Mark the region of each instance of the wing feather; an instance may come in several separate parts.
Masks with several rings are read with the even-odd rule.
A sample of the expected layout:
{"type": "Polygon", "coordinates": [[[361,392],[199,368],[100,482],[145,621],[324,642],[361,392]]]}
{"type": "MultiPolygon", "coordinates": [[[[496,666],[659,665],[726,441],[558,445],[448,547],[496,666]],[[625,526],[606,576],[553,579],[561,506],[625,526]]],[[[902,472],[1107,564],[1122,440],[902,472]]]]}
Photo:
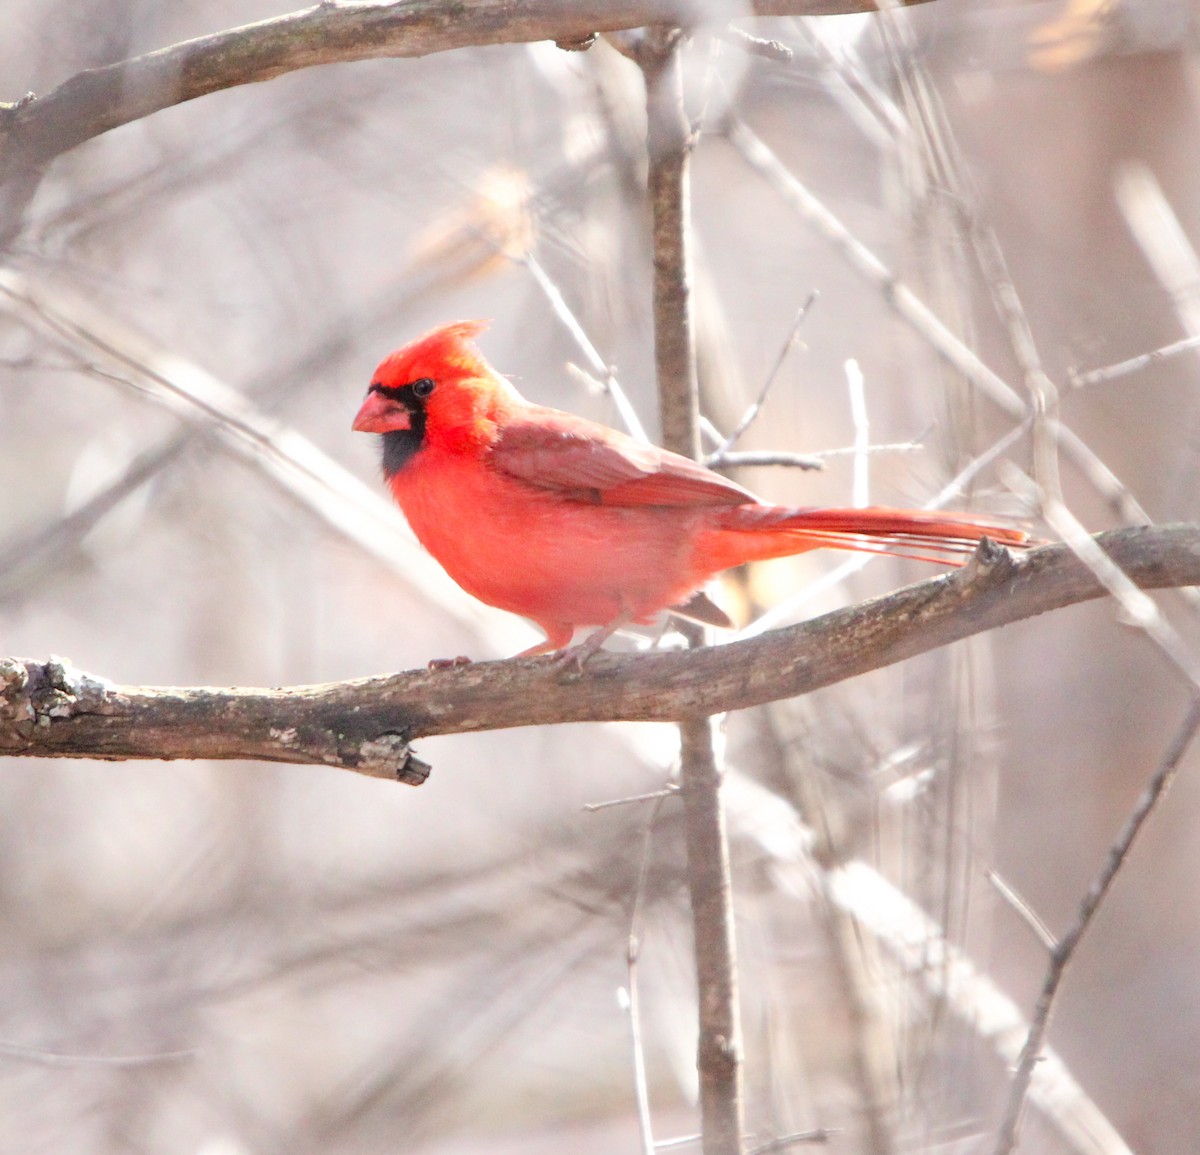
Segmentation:
{"type": "Polygon", "coordinates": [[[583,419],[551,409],[531,407],[527,414],[507,422],[491,451],[491,462],[498,470],[540,488],[554,490],[571,500],[615,506],[729,506],[757,503],[758,499],[739,485],[690,460],[583,419]]]}

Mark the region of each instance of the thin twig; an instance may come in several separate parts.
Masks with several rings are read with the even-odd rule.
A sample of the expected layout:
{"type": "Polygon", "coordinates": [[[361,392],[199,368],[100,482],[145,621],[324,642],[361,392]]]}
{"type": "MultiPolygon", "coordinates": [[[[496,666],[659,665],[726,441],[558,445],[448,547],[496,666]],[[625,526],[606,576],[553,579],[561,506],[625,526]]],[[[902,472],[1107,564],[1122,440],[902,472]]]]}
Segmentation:
{"type": "Polygon", "coordinates": [[[951,202],[972,246],[972,250],[1021,372],[1029,407],[1035,418],[1031,428],[1034,472],[1044,492],[1054,498],[1060,497],[1059,452],[1061,442],[1057,435],[1059,403],[1058,390],[1046,371],[1024,307],[1008,268],[1007,259],[994,230],[983,220],[977,207],[980,200],[973,187],[938,92],[921,61],[908,22],[885,10],[881,15],[879,28],[892,54],[909,110],[909,118],[915,125],[932,186],[951,189],[951,202]]]}
{"type": "Polygon", "coordinates": [[[1104,586],[1120,607],[1127,622],[1141,629],[1190,683],[1193,692],[1200,692],[1200,659],[1163,615],[1153,600],[1103,551],[1061,499],[1048,497],[1014,465],[1008,463],[1001,476],[1014,488],[1040,501],[1046,522],[1104,586]]]}
{"type": "Polygon", "coordinates": [[[769,1155],[786,1150],[791,1147],[804,1144],[826,1144],[832,1136],[837,1133],[837,1129],[821,1128],[779,1136],[750,1149],[747,1155],[769,1155]]]}
{"type": "MultiPolygon", "coordinates": [[[[785,167],[774,152],[736,116],[726,118],[725,137],[748,165],[765,177],[775,190],[840,252],[850,266],[878,289],[886,303],[953,368],[1004,412],[1023,421],[1029,408],[1016,391],[963,343],[910,288],[906,285],[785,167]]],[[[1071,430],[1059,422],[1055,428],[1062,450],[1125,524],[1148,524],[1150,517],[1111,469],[1071,430]]]]}
{"type": "MultiPolygon", "coordinates": [[[[98,357],[119,367],[141,391],[198,427],[212,429],[224,444],[328,526],[389,566],[424,597],[482,632],[485,612],[448,581],[434,562],[419,548],[395,507],[290,426],[270,415],[229,385],[101,312],[94,304],[62,289],[43,286],[12,269],[0,270],[0,303],[29,324],[47,332],[56,343],[94,359],[98,357]]],[[[163,461],[173,460],[168,442],[160,447],[163,461]]],[[[152,449],[146,468],[154,464],[152,449]]]]}
{"type": "Polygon", "coordinates": [[[865,394],[865,380],[857,361],[849,359],[845,364],[851,416],[854,433],[853,460],[852,505],[858,508],[866,507],[869,503],[869,463],[868,458],[869,436],[869,422],[865,394]]]}
{"type": "MultiPolygon", "coordinates": [[[[758,636],[794,619],[800,609],[864,568],[876,559],[878,555],[862,554],[841,563],[825,573],[819,578],[806,584],[791,597],[764,612],[737,633],[738,639],[758,636]]],[[[931,499],[922,506],[926,509],[938,509],[960,494],[980,472],[1002,457],[1028,430],[1028,420],[1006,434],[985,451],[978,455],[931,499]]]]}
{"type": "Polygon", "coordinates": [[[1102,867],[1082,902],[1073,924],[1058,941],[1050,963],[1013,1079],[994,1149],[994,1155],[1009,1155],[1016,1147],[1023,1108],[1050,1022],[1061,983],[1083,937],[1121,869],[1146,821],[1156,809],[1173,781],[1180,762],[1200,726],[1200,696],[1194,696],[1186,714],[1158,765],[1109,851],[1102,867]]]}
{"type": "Polygon", "coordinates": [[[627,432],[642,441],[648,441],[648,436],[629,399],[617,380],[612,368],[603,359],[569,306],[561,292],[531,252],[517,259],[530,273],[548,301],[554,313],[569,331],[584,354],[601,387],[610,397],[627,432]]]}
{"type": "Polygon", "coordinates": [[[846,1063],[847,1079],[855,1100],[855,1113],[863,1128],[861,1148],[864,1155],[891,1155],[896,1149],[887,1105],[895,1101],[895,1085],[888,1079],[896,1064],[885,1059],[884,1028],[875,982],[877,978],[862,948],[861,927],[853,911],[837,901],[830,887],[831,871],[851,858],[846,840],[834,833],[840,822],[832,816],[807,759],[801,756],[793,767],[780,728],[780,710],[773,704],[762,711],[768,773],[810,832],[810,855],[817,872],[814,888],[820,899],[813,910],[831,965],[833,996],[837,1001],[831,1012],[847,1026],[848,1040],[846,1063]]]}
{"type": "Polygon", "coordinates": [[[794,59],[794,51],[777,39],[768,39],[756,36],[735,25],[728,25],[717,33],[720,38],[750,54],[783,64],[790,64],[794,59]]]}
{"type": "MultiPolygon", "coordinates": [[[[919,905],[860,859],[837,866],[828,876],[827,887],[836,902],[853,916],[863,933],[875,936],[904,972],[922,984],[933,998],[940,999],[1009,1065],[1019,1062],[1018,1048],[1029,1026],[1016,1005],[985,972],[981,972],[919,905]]],[[[1032,1069],[1031,1098],[1067,1140],[1070,1149],[1082,1155],[1133,1155],[1113,1126],[1086,1095],[1060,1057],[1050,1048],[1046,1048],[1032,1069]]]]}
{"type": "Polygon", "coordinates": [[[586,812],[596,812],[615,807],[650,801],[658,801],[668,797],[677,796],[680,792],[680,787],[673,783],[660,790],[598,802],[584,804],[581,809],[586,812]]]}
{"type": "Polygon", "coordinates": [[[815,451],[811,456],[819,461],[826,461],[831,458],[847,456],[897,454],[923,452],[927,450],[924,438],[929,434],[923,433],[919,438],[904,442],[882,443],[859,446],[848,446],[815,451]]]}
{"type": "Polygon", "coordinates": [[[824,66],[822,78],[834,97],[868,140],[887,153],[894,152],[898,146],[906,143],[912,137],[912,126],[894,102],[872,77],[853,45],[844,38],[829,34],[823,22],[798,20],[792,22],[797,34],[824,66]]]}
{"type": "Polygon", "coordinates": [[[1007,904],[1029,928],[1047,951],[1052,952],[1057,949],[1058,943],[1052,931],[1024,897],[994,869],[988,869],[985,873],[989,882],[1007,904]]]}
{"type": "MultiPolygon", "coordinates": [[[[837,1129],[820,1128],[812,1130],[785,1135],[774,1138],[760,1145],[751,1148],[746,1155],[771,1155],[797,1145],[806,1144],[822,1144],[828,1142],[831,1137],[838,1133],[837,1129]]],[[[697,1144],[704,1138],[699,1133],[661,1141],[655,1144],[655,1151],[667,1151],[697,1144]]]]}
{"type": "Polygon", "coordinates": [[[720,445],[714,456],[719,457],[727,455],[757,417],[778,374],[787,356],[799,338],[800,330],[812,306],[818,298],[818,294],[813,290],[798,311],[788,335],[757,398],[746,411],[736,427],[720,445]]]}
{"type": "Polygon", "coordinates": [[[703,459],[708,467],[718,469],[727,468],[763,466],[774,466],[789,467],[815,471],[824,469],[824,463],[819,454],[805,454],[771,451],[734,451],[732,452],[717,452],[703,459]]]}
{"type": "MultiPolygon", "coordinates": [[[[856,943],[869,936],[888,953],[901,970],[892,979],[908,990],[905,980],[920,988],[935,1007],[948,1009],[982,1043],[990,1047],[1009,1070],[1016,1065],[1029,1023],[1015,1004],[947,935],[945,929],[874,867],[858,859],[839,860],[827,841],[828,809],[818,800],[808,802],[794,788],[808,780],[784,773],[781,747],[773,742],[766,748],[782,761],[763,767],[779,794],[731,769],[729,776],[730,828],[735,838],[751,841],[775,864],[774,875],[782,891],[804,902],[812,892],[814,868],[822,872],[822,890],[856,926],[856,943]],[[810,806],[817,831],[804,821],[810,806]]],[[[1047,1046],[1034,1070],[1029,1100],[1066,1141],[1066,1149],[1079,1155],[1131,1155],[1129,1148],[1053,1049],[1047,1046]]],[[[775,710],[763,711],[770,729],[775,710]]]]}
{"type": "Polygon", "coordinates": [[[1083,388],[1106,382],[1141,370],[1158,361],[1173,358],[1182,354],[1200,349],[1200,335],[1188,337],[1158,348],[1147,353],[1103,367],[1084,372],[1073,369],[1068,372],[1068,382],[1072,387],[1083,388]]]}
{"type": "Polygon", "coordinates": [[[1169,296],[1180,323],[1189,337],[1200,337],[1200,258],[1153,172],[1143,164],[1128,163],[1119,170],[1115,186],[1116,199],[1129,228],[1160,283],[1169,296]]]}
{"type": "Polygon", "coordinates": [[[816,451],[806,454],[772,451],[733,451],[726,453],[714,453],[705,458],[705,464],[712,468],[729,468],[759,466],[778,466],[798,468],[805,470],[823,470],[827,459],[860,454],[871,455],[912,453],[925,451],[926,447],[921,440],[905,442],[870,445],[862,447],[852,446],[816,451]]]}
{"type": "Polygon", "coordinates": [[[134,457],[114,480],[60,519],[0,545],[0,601],[12,596],[18,589],[21,576],[44,563],[43,554],[55,554],[82,540],[104,517],[155,476],[199,436],[199,430],[189,429],[172,436],[134,457]]]}
{"type": "Polygon", "coordinates": [[[645,1064],[645,1051],[641,1028],[639,989],[637,968],[640,957],[642,934],[642,915],[655,829],[665,798],[677,792],[674,788],[659,792],[646,822],[630,920],[627,951],[628,1007],[633,1054],[635,1089],[640,1135],[644,1155],[653,1155],[655,1148],[645,1064]]]}
{"type": "Polygon", "coordinates": [[[158,1065],[193,1061],[201,1055],[198,1049],[187,1049],[132,1055],[92,1055],[55,1052],[23,1046],[7,1042],[0,1042],[0,1057],[18,1060],[38,1065],[61,1068],[95,1067],[118,1068],[138,1068],[158,1065]]]}

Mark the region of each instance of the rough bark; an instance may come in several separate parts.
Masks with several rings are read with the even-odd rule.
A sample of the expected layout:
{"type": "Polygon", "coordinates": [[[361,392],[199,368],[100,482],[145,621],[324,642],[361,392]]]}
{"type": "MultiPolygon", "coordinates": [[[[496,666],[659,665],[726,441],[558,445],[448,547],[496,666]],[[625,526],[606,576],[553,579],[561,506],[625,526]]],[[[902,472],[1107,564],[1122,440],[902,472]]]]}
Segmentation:
{"type": "MultiPolygon", "coordinates": [[[[1043,546],[1017,558],[988,544],[968,567],[761,637],[692,651],[630,655],[598,653],[581,672],[560,669],[551,657],[483,663],[453,669],[419,670],[332,684],[270,689],[179,688],[116,686],[73,670],[68,663],[9,659],[0,664],[0,754],[108,758],[230,758],[328,764],[382,777],[402,777],[408,741],[435,735],[579,721],[678,721],[804,694],[993,628],[1106,595],[1100,580],[1064,545],[1043,546]]],[[[1191,524],[1111,531],[1096,540],[1142,589],[1200,585],[1200,527],[1191,524]]]]}

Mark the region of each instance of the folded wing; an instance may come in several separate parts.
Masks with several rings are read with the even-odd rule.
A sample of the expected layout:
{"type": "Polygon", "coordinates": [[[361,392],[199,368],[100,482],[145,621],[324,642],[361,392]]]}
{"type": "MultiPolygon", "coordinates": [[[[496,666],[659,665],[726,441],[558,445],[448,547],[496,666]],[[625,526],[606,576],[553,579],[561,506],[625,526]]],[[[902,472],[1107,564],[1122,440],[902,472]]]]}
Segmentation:
{"type": "Polygon", "coordinates": [[[617,506],[733,506],[758,503],[758,499],[746,489],[691,460],[559,411],[531,407],[528,416],[519,417],[508,423],[489,454],[492,467],[512,477],[581,502],[617,506]]]}

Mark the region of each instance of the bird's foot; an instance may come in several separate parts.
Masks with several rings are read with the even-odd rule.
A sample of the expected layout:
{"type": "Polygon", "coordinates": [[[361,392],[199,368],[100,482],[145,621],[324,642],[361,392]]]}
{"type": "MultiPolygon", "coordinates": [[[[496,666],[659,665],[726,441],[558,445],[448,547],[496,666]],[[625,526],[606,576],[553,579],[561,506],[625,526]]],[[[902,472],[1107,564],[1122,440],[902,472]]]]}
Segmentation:
{"type": "Polygon", "coordinates": [[[585,665],[602,647],[607,635],[598,638],[599,630],[596,634],[590,635],[578,644],[559,651],[553,658],[553,667],[556,671],[563,672],[581,673],[585,665]]]}
{"type": "Polygon", "coordinates": [[[632,620],[630,614],[622,614],[619,618],[590,634],[578,644],[561,650],[554,660],[554,666],[559,671],[573,670],[576,674],[582,672],[584,665],[603,648],[604,643],[616,632],[628,624],[632,620]]]}
{"type": "Polygon", "coordinates": [[[443,659],[431,659],[427,664],[427,669],[430,671],[450,670],[460,668],[472,664],[472,659],[464,655],[460,655],[453,658],[443,659]]]}

